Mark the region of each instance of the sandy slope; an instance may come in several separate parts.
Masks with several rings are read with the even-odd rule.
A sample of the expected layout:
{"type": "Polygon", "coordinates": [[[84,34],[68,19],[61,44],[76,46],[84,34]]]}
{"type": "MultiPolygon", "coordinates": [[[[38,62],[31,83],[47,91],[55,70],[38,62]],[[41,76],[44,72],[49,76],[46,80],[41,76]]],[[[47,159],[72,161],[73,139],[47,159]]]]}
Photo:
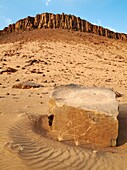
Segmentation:
{"type": "Polygon", "coordinates": [[[27,31],[19,33],[13,33],[0,38],[0,121],[0,169],[44,169],[75,169],[73,170],[85,169],[96,170],[94,169],[110,170],[114,169],[123,170],[127,169],[127,120],[127,42],[109,39],[86,33],[74,32],[59,29],[53,30],[42,30],[27,31]],[[62,143],[46,138],[43,129],[40,129],[41,123],[38,119],[40,115],[46,115],[49,113],[48,106],[49,95],[54,86],[64,84],[71,84],[69,83],[81,84],[88,87],[97,86],[102,86],[111,88],[123,94],[123,97],[118,98],[120,109],[119,121],[120,125],[118,143],[121,146],[114,148],[110,148],[98,150],[94,148],[94,150],[88,149],[89,147],[70,146],[66,143],[62,143]],[[25,81],[29,81],[41,84],[45,87],[27,89],[16,89],[11,87],[14,85],[25,81]],[[3,72],[9,67],[17,69],[16,73],[3,72]],[[39,124],[38,127],[34,125],[39,124]]]}

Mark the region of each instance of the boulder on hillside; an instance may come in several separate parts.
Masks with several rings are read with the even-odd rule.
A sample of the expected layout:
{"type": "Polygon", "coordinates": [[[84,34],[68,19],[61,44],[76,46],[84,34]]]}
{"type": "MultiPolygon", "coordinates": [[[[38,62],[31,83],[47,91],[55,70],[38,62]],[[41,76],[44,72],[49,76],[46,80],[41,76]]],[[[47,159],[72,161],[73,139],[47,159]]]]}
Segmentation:
{"type": "Polygon", "coordinates": [[[29,82],[25,82],[19,83],[17,84],[12,86],[12,88],[25,89],[35,88],[44,87],[43,85],[34,83],[27,81],[29,82]]]}
{"type": "Polygon", "coordinates": [[[81,144],[93,144],[98,146],[107,147],[116,145],[116,140],[118,136],[118,122],[117,118],[118,114],[118,102],[116,101],[115,94],[112,90],[104,88],[95,87],[91,88],[84,88],[86,87],[70,84],[72,85],[60,86],[55,88],[52,93],[50,101],[49,100],[50,113],[49,117],[53,116],[52,124],[50,121],[51,131],[50,133],[56,137],[59,141],[63,140],[68,141],[73,139],[76,145],[81,144]]]}
{"type": "Polygon", "coordinates": [[[18,71],[18,70],[14,68],[9,67],[4,70],[0,71],[0,74],[2,74],[6,72],[9,73],[14,73],[18,71]]]}

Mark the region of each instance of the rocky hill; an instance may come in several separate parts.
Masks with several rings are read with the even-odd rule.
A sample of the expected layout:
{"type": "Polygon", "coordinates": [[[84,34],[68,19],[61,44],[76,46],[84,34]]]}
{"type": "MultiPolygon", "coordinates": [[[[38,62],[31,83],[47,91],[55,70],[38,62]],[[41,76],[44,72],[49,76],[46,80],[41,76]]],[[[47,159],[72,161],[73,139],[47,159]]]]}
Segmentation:
{"type": "Polygon", "coordinates": [[[127,40],[127,35],[123,33],[119,33],[111,31],[108,29],[104,28],[100,26],[94,25],[85,20],[83,20],[79,17],[77,17],[73,15],[68,15],[63,13],[61,14],[55,14],[57,15],[50,13],[42,13],[44,14],[39,14],[34,17],[27,16],[29,17],[22,19],[18,21],[14,24],[12,24],[0,31],[0,35],[2,35],[8,33],[15,32],[19,30],[25,30],[41,28],[60,28],[64,29],[73,30],[84,32],[92,33],[98,35],[105,36],[109,38],[124,40],[127,40]]]}

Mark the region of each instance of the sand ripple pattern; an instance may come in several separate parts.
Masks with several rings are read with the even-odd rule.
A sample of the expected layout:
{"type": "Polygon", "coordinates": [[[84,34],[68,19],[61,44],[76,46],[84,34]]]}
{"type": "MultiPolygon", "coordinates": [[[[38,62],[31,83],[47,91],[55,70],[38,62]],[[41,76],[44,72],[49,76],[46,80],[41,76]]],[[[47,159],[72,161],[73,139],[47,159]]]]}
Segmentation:
{"type": "Polygon", "coordinates": [[[76,146],[72,146],[55,141],[52,141],[52,140],[45,137],[45,132],[43,131],[38,133],[38,129],[36,129],[35,125],[35,121],[26,117],[24,117],[19,121],[10,129],[9,134],[12,143],[10,143],[10,147],[13,153],[14,152],[19,157],[23,160],[24,164],[27,165],[28,169],[47,170],[51,169],[54,170],[84,170],[82,169],[89,170],[105,170],[109,169],[107,162],[105,162],[105,155],[102,156],[100,152],[95,152],[81,148],[76,146]]]}

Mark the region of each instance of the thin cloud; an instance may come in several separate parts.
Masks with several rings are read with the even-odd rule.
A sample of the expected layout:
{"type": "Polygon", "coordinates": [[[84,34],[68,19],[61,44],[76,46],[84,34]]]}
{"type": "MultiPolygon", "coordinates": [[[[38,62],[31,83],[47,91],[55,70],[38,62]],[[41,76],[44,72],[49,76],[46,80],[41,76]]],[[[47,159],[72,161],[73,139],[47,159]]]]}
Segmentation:
{"type": "Polygon", "coordinates": [[[114,32],[117,32],[117,30],[109,26],[104,26],[99,18],[97,21],[97,23],[91,23],[94,25],[98,25],[108,29],[114,32]]]}
{"type": "Polygon", "coordinates": [[[102,24],[101,25],[101,20],[99,19],[96,20],[98,21],[94,23],[93,21],[92,23],[93,25],[97,25],[101,26],[102,24]]]}
{"type": "Polygon", "coordinates": [[[114,32],[117,32],[116,29],[112,28],[108,26],[106,26],[106,28],[114,32]]]}
{"type": "Polygon", "coordinates": [[[46,0],[46,6],[48,6],[50,1],[52,0],[46,0]]]}
{"type": "Polygon", "coordinates": [[[4,18],[4,19],[7,24],[7,25],[12,24],[12,19],[10,18],[4,18]]]}
{"type": "Polygon", "coordinates": [[[9,26],[8,25],[13,23],[12,19],[9,17],[5,15],[4,14],[4,9],[6,9],[4,5],[3,7],[0,3],[0,10],[1,8],[0,13],[0,30],[4,28],[5,26],[9,26]]]}
{"type": "Polygon", "coordinates": [[[3,16],[0,14],[0,19],[3,24],[7,25],[12,24],[13,21],[11,20],[13,19],[3,16]]]}

